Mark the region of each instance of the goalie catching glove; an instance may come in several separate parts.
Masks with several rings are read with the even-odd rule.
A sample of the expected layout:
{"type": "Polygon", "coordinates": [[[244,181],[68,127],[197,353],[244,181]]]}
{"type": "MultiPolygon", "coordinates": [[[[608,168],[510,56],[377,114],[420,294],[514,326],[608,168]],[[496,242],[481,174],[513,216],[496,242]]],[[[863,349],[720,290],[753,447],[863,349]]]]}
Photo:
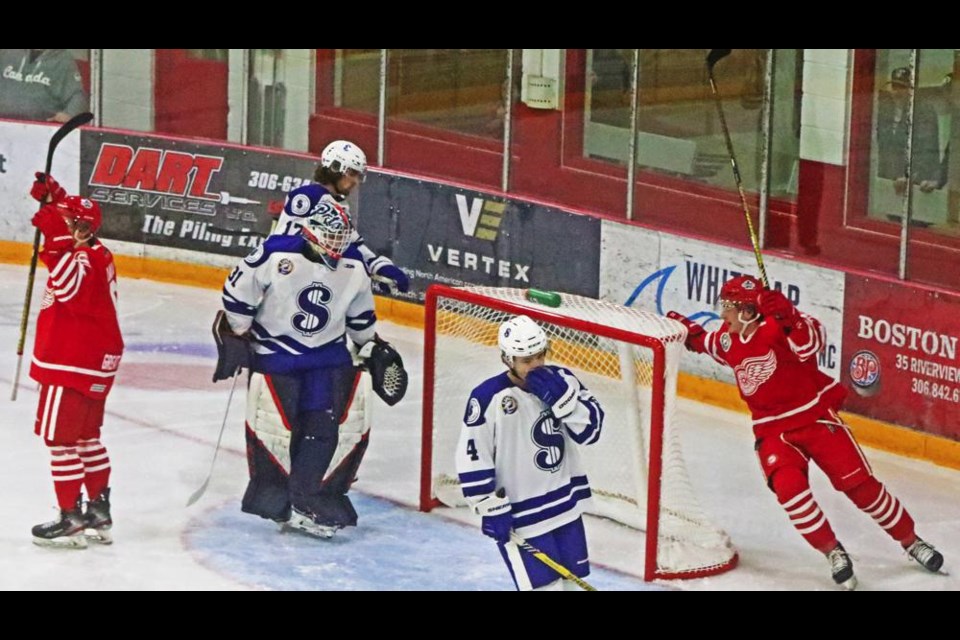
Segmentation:
{"type": "Polygon", "coordinates": [[[390,344],[376,335],[372,340],[363,345],[358,352],[358,356],[362,361],[361,367],[369,371],[371,376],[373,389],[382,400],[391,407],[396,404],[404,397],[408,383],[408,375],[404,368],[401,356],[390,344]]]}
{"type": "Polygon", "coordinates": [[[212,329],[217,348],[218,356],[216,368],[211,381],[215,382],[231,378],[238,374],[242,368],[250,368],[251,355],[248,340],[235,334],[230,327],[224,310],[220,310],[216,314],[212,329]]]}

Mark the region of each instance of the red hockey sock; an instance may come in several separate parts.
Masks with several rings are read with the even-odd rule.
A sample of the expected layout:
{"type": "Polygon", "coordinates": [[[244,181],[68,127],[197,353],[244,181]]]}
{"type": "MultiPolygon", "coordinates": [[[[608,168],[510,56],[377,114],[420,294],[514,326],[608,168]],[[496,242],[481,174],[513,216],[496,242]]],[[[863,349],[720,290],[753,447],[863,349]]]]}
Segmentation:
{"type": "Polygon", "coordinates": [[[777,471],[772,478],[772,486],[781,505],[787,513],[791,523],[810,545],[824,554],[836,547],[837,539],[828,520],[812,495],[807,477],[801,470],[790,467],[786,467],[777,471]]]}
{"type": "Polygon", "coordinates": [[[84,479],[89,499],[96,499],[104,489],[108,486],[111,469],[110,461],[106,449],[98,439],[79,441],[77,451],[82,462],[85,475],[84,479]]]}
{"type": "Polygon", "coordinates": [[[51,468],[58,505],[61,510],[70,510],[74,508],[80,495],[84,477],[84,468],[75,446],[51,446],[51,468]]]}
{"type": "Polygon", "coordinates": [[[856,506],[869,515],[892,537],[902,544],[908,544],[915,539],[915,524],[911,516],[898,499],[887,491],[884,485],[872,476],[854,488],[848,490],[846,494],[856,506]]]}

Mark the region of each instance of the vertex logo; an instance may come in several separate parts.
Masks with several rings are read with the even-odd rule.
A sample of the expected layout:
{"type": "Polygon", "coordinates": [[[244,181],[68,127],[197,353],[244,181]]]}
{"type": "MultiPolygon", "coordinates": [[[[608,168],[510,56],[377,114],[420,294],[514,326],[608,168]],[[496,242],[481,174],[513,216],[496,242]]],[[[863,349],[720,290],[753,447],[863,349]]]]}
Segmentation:
{"type": "Polygon", "coordinates": [[[456,194],[456,200],[461,223],[464,235],[490,241],[496,240],[506,207],[506,203],[485,200],[480,198],[475,198],[468,204],[466,196],[462,194],[456,194]]]}
{"type": "MultiPolygon", "coordinates": [[[[437,264],[442,264],[460,270],[476,271],[502,279],[506,279],[529,283],[531,265],[519,263],[491,255],[487,255],[471,246],[473,250],[437,245],[427,242],[428,261],[437,264]]],[[[457,206],[464,235],[492,242],[496,242],[507,203],[483,200],[482,198],[474,198],[468,204],[467,197],[461,194],[455,194],[457,206]]]]}

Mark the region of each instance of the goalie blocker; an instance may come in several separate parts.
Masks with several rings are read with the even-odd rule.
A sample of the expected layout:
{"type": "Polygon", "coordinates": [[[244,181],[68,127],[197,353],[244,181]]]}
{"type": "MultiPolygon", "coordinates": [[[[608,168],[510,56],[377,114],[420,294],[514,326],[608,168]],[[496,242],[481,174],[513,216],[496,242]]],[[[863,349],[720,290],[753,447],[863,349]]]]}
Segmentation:
{"type": "Polygon", "coordinates": [[[216,314],[212,329],[218,353],[216,368],[212,378],[213,383],[234,377],[244,368],[249,369],[251,358],[250,343],[246,338],[236,335],[230,327],[224,310],[219,310],[216,314]]]}

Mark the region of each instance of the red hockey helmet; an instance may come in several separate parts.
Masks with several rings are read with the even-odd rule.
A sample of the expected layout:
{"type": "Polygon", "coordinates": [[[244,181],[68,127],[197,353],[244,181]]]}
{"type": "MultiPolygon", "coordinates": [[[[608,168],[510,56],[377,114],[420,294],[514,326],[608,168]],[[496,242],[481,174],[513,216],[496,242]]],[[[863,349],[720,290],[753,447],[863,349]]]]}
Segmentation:
{"type": "Polygon", "coordinates": [[[75,224],[81,222],[85,222],[88,227],[87,231],[91,234],[96,233],[100,227],[102,222],[102,214],[101,209],[98,203],[89,199],[79,196],[74,195],[66,197],[59,201],[56,205],[60,213],[65,217],[72,220],[75,224]]]}
{"type": "Polygon", "coordinates": [[[756,308],[758,295],[764,288],[762,282],[758,279],[752,276],[746,275],[740,275],[724,283],[721,289],[718,301],[720,306],[733,305],[739,308],[745,305],[751,305],[756,308]]]}

